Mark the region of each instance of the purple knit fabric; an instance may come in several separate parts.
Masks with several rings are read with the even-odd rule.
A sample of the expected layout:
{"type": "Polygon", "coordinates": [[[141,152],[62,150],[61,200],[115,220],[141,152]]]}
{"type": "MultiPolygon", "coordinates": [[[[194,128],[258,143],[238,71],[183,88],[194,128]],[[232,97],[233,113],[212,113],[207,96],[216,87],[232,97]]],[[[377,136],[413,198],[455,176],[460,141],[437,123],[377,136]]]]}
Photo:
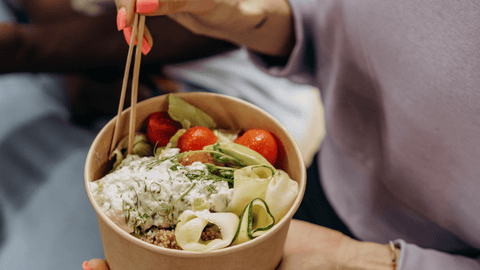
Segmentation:
{"type": "Polygon", "coordinates": [[[385,243],[393,239],[402,252],[399,269],[480,269],[480,147],[480,1],[468,0],[443,1],[413,0],[392,1],[388,0],[290,0],[294,15],[296,45],[285,66],[274,66],[258,55],[251,55],[257,64],[272,75],[287,77],[298,82],[313,84],[320,89],[325,111],[326,135],[320,153],[320,168],[323,187],[333,207],[352,232],[361,240],[385,243]]]}

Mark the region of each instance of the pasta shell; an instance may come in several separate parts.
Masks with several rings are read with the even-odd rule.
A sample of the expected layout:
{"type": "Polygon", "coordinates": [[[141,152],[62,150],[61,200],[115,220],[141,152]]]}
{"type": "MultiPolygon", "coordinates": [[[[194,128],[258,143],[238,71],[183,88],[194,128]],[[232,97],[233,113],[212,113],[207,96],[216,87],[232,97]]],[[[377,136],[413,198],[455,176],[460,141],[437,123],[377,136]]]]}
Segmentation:
{"type": "Polygon", "coordinates": [[[208,210],[195,212],[190,210],[186,210],[181,215],[175,229],[175,238],[178,245],[184,250],[196,252],[207,252],[229,246],[234,238],[236,230],[238,226],[239,220],[238,216],[232,213],[210,213],[208,210]],[[222,238],[220,238],[209,241],[203,241],[201,238],[201,233],[209,223],[217,225],[220,229],[222,238]]]}

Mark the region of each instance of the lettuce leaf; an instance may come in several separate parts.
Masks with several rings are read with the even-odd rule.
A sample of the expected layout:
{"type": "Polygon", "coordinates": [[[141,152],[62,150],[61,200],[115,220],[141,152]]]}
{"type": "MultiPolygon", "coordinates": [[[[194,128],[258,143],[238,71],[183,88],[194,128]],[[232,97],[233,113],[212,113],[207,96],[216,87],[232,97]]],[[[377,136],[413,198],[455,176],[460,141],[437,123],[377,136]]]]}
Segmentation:
{"type": "Polygon", "coordinates": [[[207,114],[201,110],[194,106],[188,103],[182,99],[170,93],[167,98],[168,98],[168,113],[172,119],[181,123],[184,129],[187,129],[194,126],[201,126],[206,127],[210,129],[216,129],[216,124],[212,118],[207,114]]]}

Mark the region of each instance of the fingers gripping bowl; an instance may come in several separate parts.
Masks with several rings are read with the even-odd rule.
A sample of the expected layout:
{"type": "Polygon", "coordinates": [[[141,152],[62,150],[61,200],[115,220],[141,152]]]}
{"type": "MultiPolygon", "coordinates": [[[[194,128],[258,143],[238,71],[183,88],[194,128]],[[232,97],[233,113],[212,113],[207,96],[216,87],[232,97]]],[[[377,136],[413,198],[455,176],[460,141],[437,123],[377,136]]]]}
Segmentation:
{"type": "MultiPolygon", "coordinates": [[[[100,229],[106,258],[112,270],[135,269],[275,269],[281,259],[283,248],[291,219],[300,204],[304,192],[306,181],[306,171],[300,150],[290,133],[276,120],[266,112],[253,105],[241,100],[227,96],[209,93],[182,93],[175,95],[210,115],[219,128],[244,131],[255,128],[261,128],[274,134],[279,144],[279,152],[275,167],[284,171],[294,180],[298,183],[298,192],[291,206],[283,217],[271,228],[263,234],[247,242],[204,253],[164,248],[147,243],[129,234],[108,217],[95,199],[92,191],[89,187],[89,183],[100,179],[110,170],[112,165],[109,161],[109,151],[115,123],[115,119],[111,120],[99,133],[93,143],[88,154],[85,167],[85,181],[87,194],[97,214],[100,229]]],[[[136,131],[141,130],[146,124],[148,116],[155,112],[167,110],[168,106],[167,96],[159,96],[137,104],[136,120],[136,131]]],[[[119,139],[128,135],[128,124],[130,111],[128,108],[121,116],[121,124],[122,130],[119,139]]]]}

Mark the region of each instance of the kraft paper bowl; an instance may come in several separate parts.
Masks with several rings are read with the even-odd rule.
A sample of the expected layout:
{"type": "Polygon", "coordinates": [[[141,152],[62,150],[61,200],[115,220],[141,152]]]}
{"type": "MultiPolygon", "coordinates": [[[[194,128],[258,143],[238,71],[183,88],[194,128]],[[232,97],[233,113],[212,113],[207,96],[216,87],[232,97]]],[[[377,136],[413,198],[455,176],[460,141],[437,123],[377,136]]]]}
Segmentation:
{"type": "MultiPolygon", "coordinates": [[[[254,239],[242,244],[207,253],[199,253],[168,249],[146,243],[125,232],[112,222],[102,211],[89,190],[88,183],[102,178],[108,170],[111,165],[108,160],[110,145],[113,135],[116,118],[107,123],[97,136],[91,146],[86,160],[85,171],[85,182],[87,194],[92,205],[96,212],[102,238],[105,256],[112,270],[135,270],[191,269],[200,270],[229,269],[275,269],[281,260],[283,249],[291,219],[301,202],[305,190],[306,180],[306,170],[301,152],[292,135],[275,119],[263,110],[249,103],[239,99],[219,94],[195,92],[174,94],[207,113],[216,121],[218,127],[247,130],[253,128],[261,128],[272,132],[282,144],[276,167],[285,170],[299,185],[299,192],[291,208],[287,213],[274,227],[264,234],[254,239]]],[[[146,125],[147,116],[156,111],[167,111],[166,95],[149,99],[137,104],[136,123],[137,131],[146,125]]],[[[120,139],[128,135],[128,128],[130,109],[126,109],[121,116],[121,132],[120,139]]]]}

